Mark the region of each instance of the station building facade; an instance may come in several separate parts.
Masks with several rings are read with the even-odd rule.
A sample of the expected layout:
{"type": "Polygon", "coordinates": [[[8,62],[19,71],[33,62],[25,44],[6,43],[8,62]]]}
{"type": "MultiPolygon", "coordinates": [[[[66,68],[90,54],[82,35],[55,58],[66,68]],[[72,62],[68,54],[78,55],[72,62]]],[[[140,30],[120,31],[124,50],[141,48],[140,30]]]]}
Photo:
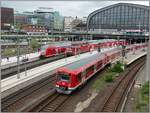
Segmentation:
{"type": "Polygon", "coordinates": [[[95,11],[90,14],[89,15],[87,19],[87,29],[90,31],[103,30],[107,29],[108,30],[116,31],[127,30],[142,30],[149,31],[149,6],[139,5],[135,4],[123,3],[119,3],[117,4],[111,5],[95,11]]]}

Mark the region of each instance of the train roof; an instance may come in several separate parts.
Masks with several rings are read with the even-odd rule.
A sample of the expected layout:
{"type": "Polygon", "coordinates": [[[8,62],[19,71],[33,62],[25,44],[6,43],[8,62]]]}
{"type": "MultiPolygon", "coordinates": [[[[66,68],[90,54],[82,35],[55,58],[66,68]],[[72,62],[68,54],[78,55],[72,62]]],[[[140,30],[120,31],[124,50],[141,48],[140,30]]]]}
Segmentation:
{"type": "Polygon", "coordinates": [[[63,41],[59,42],[52,42],[46,45],[43,45],[42,48],[53,47],[64,47],[71,46],[71,42],[69,41],[63,41]]]}
{"type": "MultiPolygon", "coordinates": [[[[98,58],[100,59],[104,59],[103,58],[105,54],[101,53],[97,53],[99,54],[95,54],[87,58],[83,59],[80,60],[73,63],[69,64],[63,67],[68,69],[72,71],[73,71],[82,67],[85,65],[86,65],[93,62],[94,61],[98,58]]],[[[112,54],[111,53],[116,51],[120,49],[121,48],[115,48],[111,50],[110,50],[108,54],[112,54]]]]}
{"type": "Polygon", "coordinates": [[[92,44],[96,44],[105,42],[118,41],[114,39],[101,39],[99,40],[89,40],[88,43],[92,44]]]}
{"type": "Polygon", "coordinates": [[[85,65],[90,63],[95,60],[99,57],[99,58],[102,58],[103,54],[101,53],[97,53],[99,54],[96,54],[85,59],[82,59],[76,62],[69,64],[65,66],[64,67],[70,70],[75,70],[85,65]],[[101,56],[102,57],[100,57],[100,56],[101,56]]]}

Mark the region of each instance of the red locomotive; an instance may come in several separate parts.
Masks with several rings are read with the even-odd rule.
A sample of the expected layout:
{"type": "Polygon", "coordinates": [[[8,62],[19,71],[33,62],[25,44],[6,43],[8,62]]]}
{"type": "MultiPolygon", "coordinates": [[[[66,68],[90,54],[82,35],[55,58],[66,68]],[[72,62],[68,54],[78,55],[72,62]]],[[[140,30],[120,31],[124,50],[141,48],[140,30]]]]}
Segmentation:
{"type": "Polygon", "coordinates": [[[111,50],[106,53],[99,53],[84,59],[85,60],[80,60],[76,62],[72,63],[58,69],[56,85],[56,88],[57,92],[66,94],[70,94],[71,92],[75,90],[80,86],[82,85],[89,79],[97,72],[103,68],[108,64],[109,64],[113,61],[114,61],[119,57],[120,57],[122,53],[122,49],[120,48],[116,48],[111,50]]]}

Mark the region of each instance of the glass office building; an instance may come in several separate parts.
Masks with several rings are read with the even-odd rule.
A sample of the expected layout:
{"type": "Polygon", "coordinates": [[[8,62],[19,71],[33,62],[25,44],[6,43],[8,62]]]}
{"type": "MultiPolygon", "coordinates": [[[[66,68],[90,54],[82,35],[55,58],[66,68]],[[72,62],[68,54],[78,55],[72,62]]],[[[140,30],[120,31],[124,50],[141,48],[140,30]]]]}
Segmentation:
{"type": "Polygon", "coordinates": [[[95,11],[90,14],[89,15],[87,21],[87,26],[88,30],[95,31],[93,30],[100,29],[116,29],[117,31],[129,29],[129,30],[133,29],[132,30],[138,29],[143,30],[149,30],[149,6],[139,5],[135,4],[123,3],[119,3],[117,4],[116,4],[99,9],[95,11]]]}

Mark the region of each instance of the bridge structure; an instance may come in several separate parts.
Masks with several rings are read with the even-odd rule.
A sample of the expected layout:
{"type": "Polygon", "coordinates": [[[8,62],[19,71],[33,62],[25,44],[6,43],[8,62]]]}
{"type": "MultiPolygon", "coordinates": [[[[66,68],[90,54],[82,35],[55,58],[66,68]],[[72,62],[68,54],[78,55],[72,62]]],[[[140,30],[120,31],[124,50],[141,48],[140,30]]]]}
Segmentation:
{"type": "Polygon", "coordinates": [[[57,38],[61,38],[70,39],[74,38],[74,40],[72,41],[83,38],[84,39],[91,39],[95,38],[100,39],[102,38],[103,39],[107,38],[105,39],[119,39],[117,38],[122,39],[148,39],[149,35],[148,33],[138,34],[126,34],[123,32],[111,32],[113,33],[107,32],[49,32],[48,34],[42,35],[28,35],[26,34],[22,35],[20,34],[16,35],[18,34],[10,35],[1,35],[1,39],[3,40],[8,39],[18,39],[16,38],[22,39],[26,39],[35,38],[39,39],[44,38],[51,38],[49,39],[57,38]]]}
{"type": "Polygon", "coordinates": [[[123,32],[111,32],[113,33],[107,32],[51,32],[46,34],[40,35],[33,35],[21,34],[5,35],[1,35],[2,50],[3,49],[6,47],[10,47],[14,46],[14,47],[21,44],[22,43],[23,45],[21,46],[28,46],[29,43],[32,38],[33,40],[33,38],[39,41],[40,45],[47,44],[48,42],[57,41],[76,41],[87,40],[108,39],[115,39],[119,40],[122,39],[126,39],[129,43],[140,42],[148,41],[149,37],[148,33],[138,34],[126,34],[123,32]]]}

